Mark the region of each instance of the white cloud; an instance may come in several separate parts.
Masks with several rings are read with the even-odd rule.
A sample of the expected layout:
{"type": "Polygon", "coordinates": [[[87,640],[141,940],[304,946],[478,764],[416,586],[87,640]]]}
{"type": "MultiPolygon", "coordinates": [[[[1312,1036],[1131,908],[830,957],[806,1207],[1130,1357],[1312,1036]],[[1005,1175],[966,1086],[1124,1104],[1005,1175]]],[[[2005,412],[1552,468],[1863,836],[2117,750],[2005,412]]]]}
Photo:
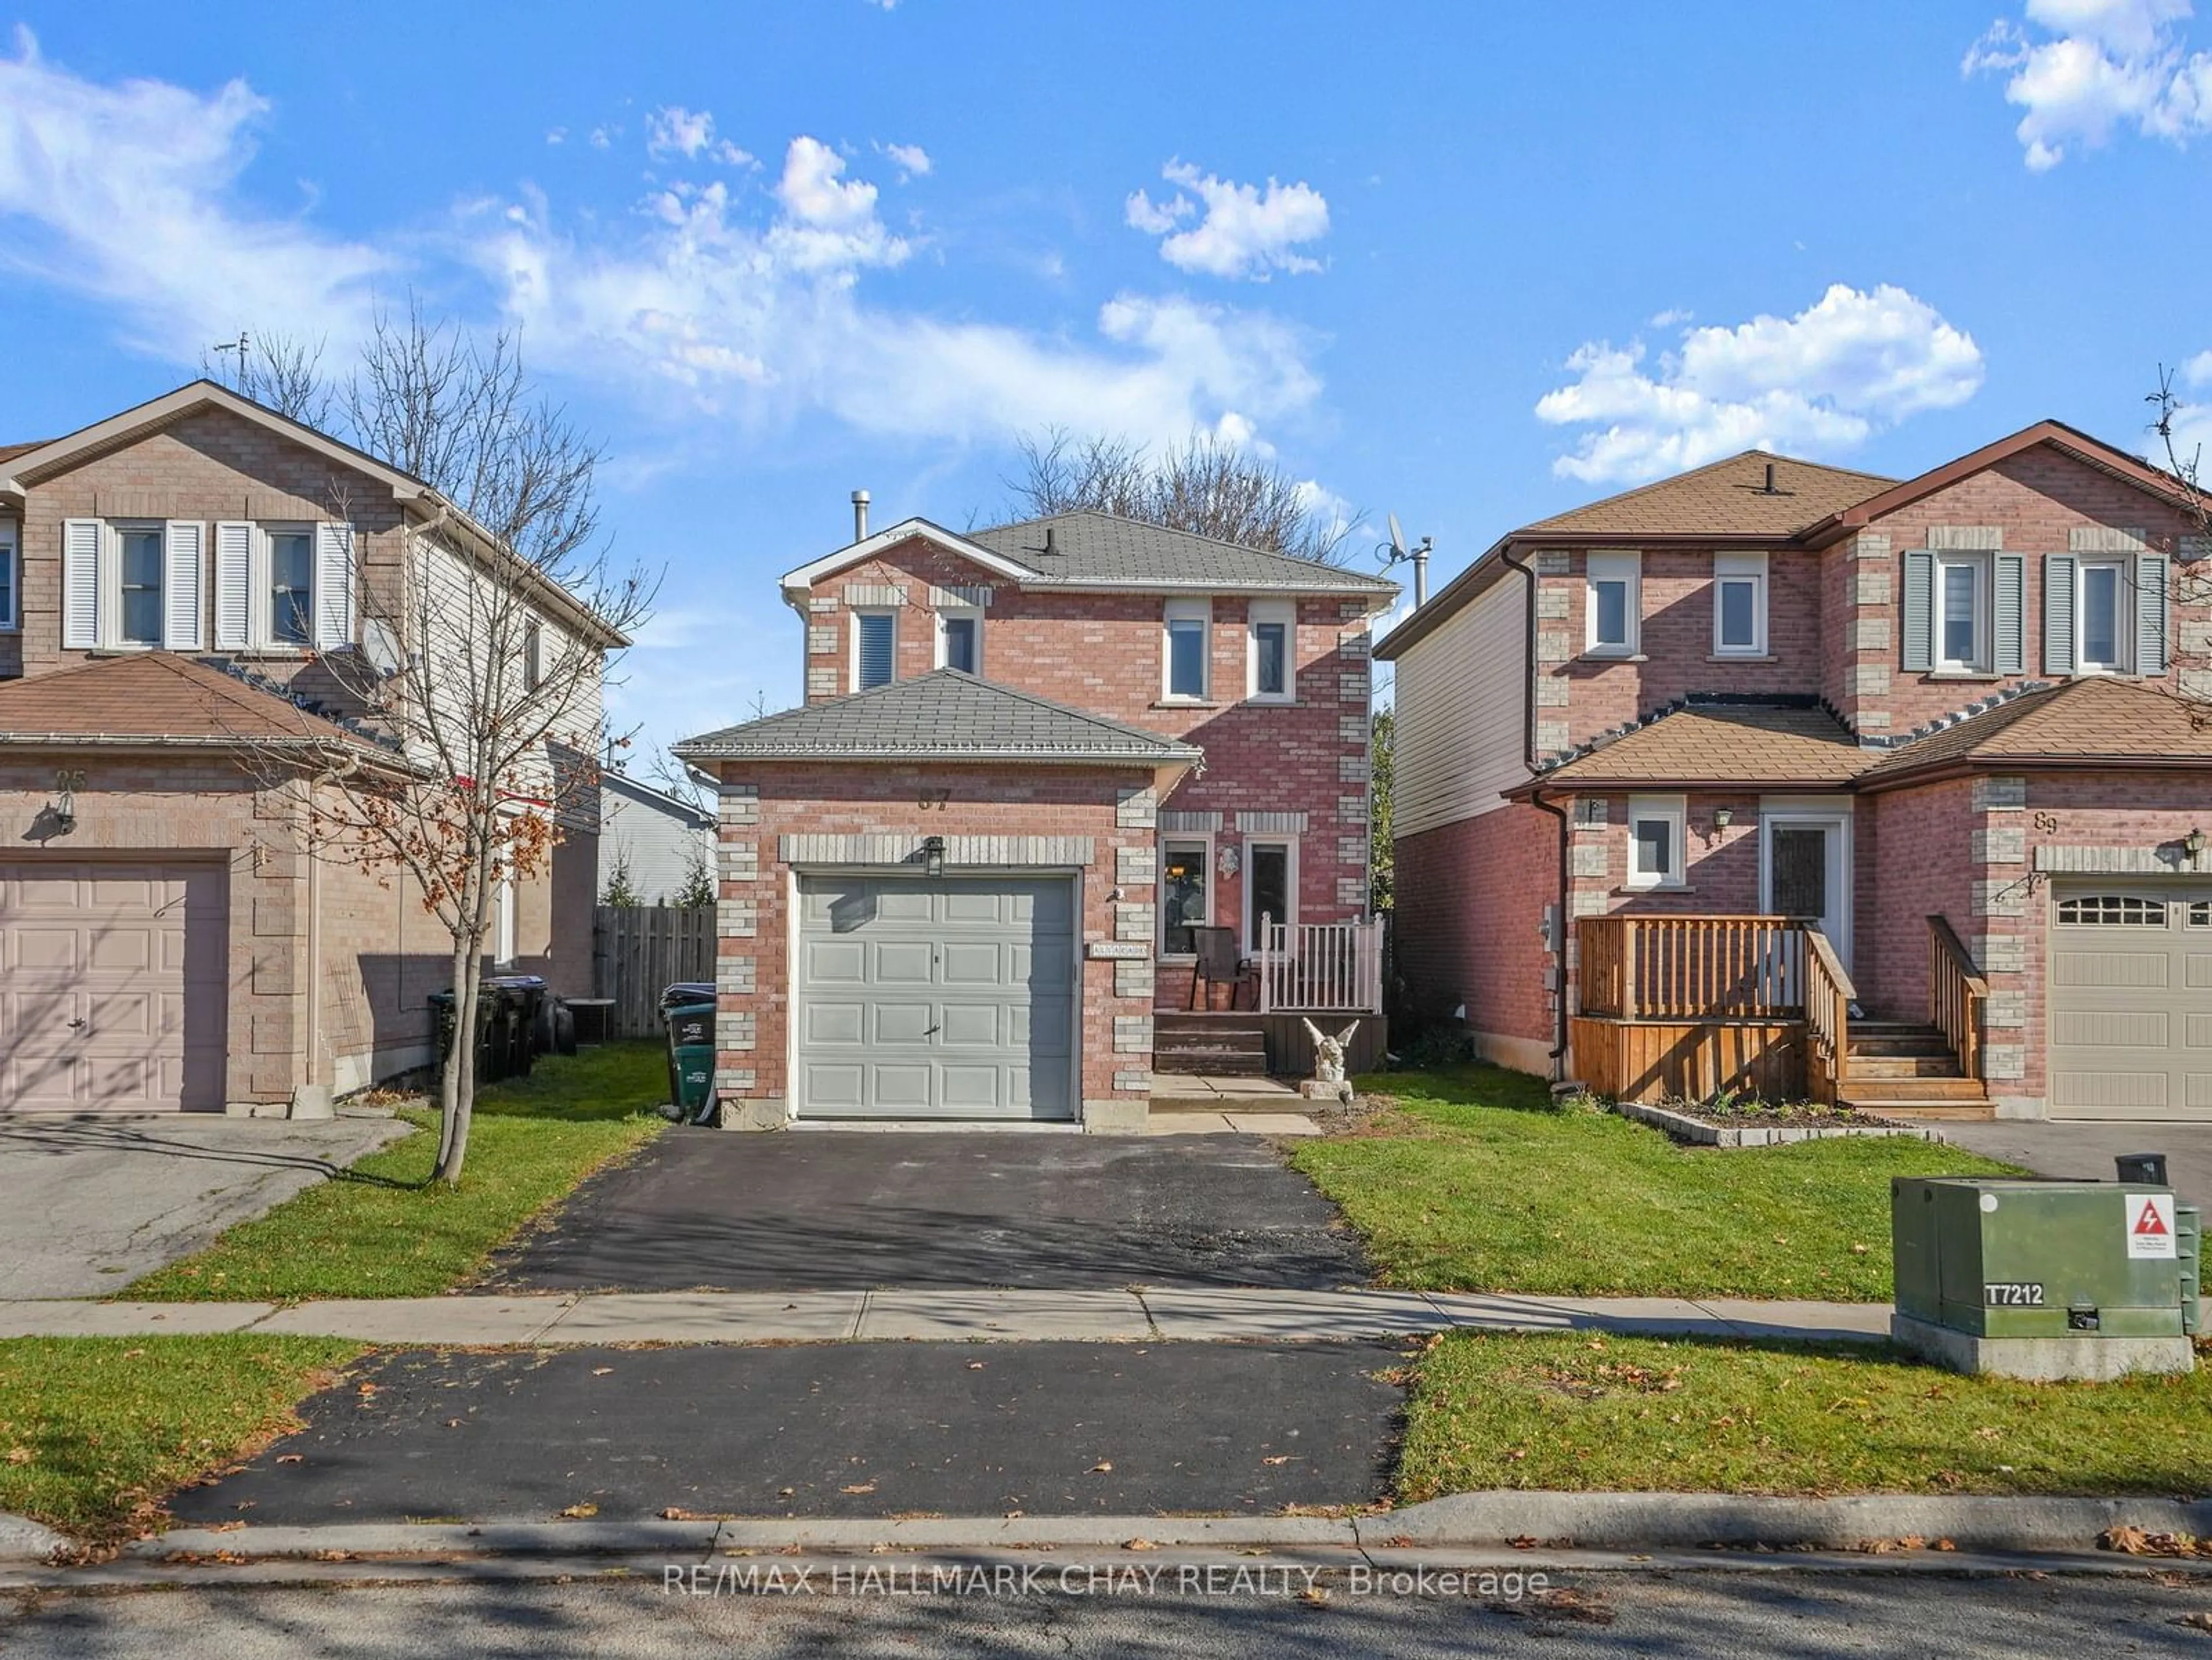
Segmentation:
{"type": "Polygon", "coordinates": [[[1678,327],[1694,320],[1694,313],[1687,308],[1670,307],[1654,314],[1649,320],[1648,326],[1656,329],[1678,327]]]}
{"type": "Polygon", "coordinates": [[[2180,26],[2192,15],[2189,0],[2026,0],[2027,26],[2000,19],[1970,48],[1962,63],[1963,74],[2006,73],[2005,99],[2026,112],[2015,128],[2029,168],[2042,172],[2059,165],[2073,145],[2095,149],[2108,143],[2116,129],[2131,126],[2142,135],[2180,144],[2212,129],[2212,53],[2184,52],[2180,26]]]}
{"type": "Polygon", "coordinates": [[[1264,187],[1224,180],[1176,160],[1163,167],[1162,178],[1197,195],[1197,204],[1181,192],[1158,204],[1142,189],[1132,193],[1125,204],[1125,222],[1146,234],[1162,235],[1161,257],[1181,270],[1225,277],[1266,281],[1274,271],[1304,274],[1322,269],[1320,262],[1295,250],[1328,234],[1328,206],[1321,193],[1302,181],[1286,185],[1270,177],[1264,187]],[[1194,225],[1180,227],[1203,206],[1203,215],[1194,225]]]}
{"type": "Polygon", "coordinates": [[[1304,410],[1320,395],[1306,335],[1278,318],[1180,298],[1121,294],[1101,306],[1087,342],[976,320],[946,320],[868,301],[860,291],[864,275],[898,265],[910,248],[878,218],[874,185],[847,176],[844,159],[811,137],[792,141],[766,223],[748,222],[721,184],[670,188],[648,201],[644,229],[583,243],[557,227],[544,201],[532,198],[478,226],[477,257],[542,362],[647,389],[681,386],[699,410],[754,422],[823,410],[866,431],[926,438],[994,437],[1054,423],[1150,440],[1177,438],[1231,416],[1253,426],[1304,410]]]}
{"type": "Polygon", "coordinates": [[[928,175],[933,172],[933,160],[921,145],[900,143],[879,145],[880,152],[893,162],[900,171],[902,181],[928,175]]]}
{"type": "Polygon", "coordinates": [[[568,129],[562,126],[556,126],[549,130],[545,136],[545,143],[549,145],[556,146],[565,143],[568,134],[568,129]]]}
{"type": "Polygon", "coordinates": [[[1814,305],[1787,319],[1765,314],[1732,328],[1711,325],[1684,331],[1680,345],[1648,365],[1644,344],[1586,343],[1567,360],[1575,379],[1539,400],[1534,413],[1547,423],[1587,429],[1574,452],[1554,460],[1554,473],[1591,482],[1650,479],[1752,447],[1796,449],[1822,455],[1850,449],[1880,429],[1924,410],[1954,406],[1971,398],[1982,384],[1985,365],[1977,344],[1922,300],[1891,284],[1864,291],[1836,283],[1814,305]]]}
{"type": "Polygon", "coordinates": [[[194,361],[209,343],[246,327],[345,337],[367,313],[372,283],[394,270],[388,254],[253,205],[238,185],[254,153],[252,133],[270,106],[241,79],[206,94],[153,80],[98,86],[41,58],[28,31],[17,30],[15,57],[0,57],[0,217],[9,222],[0,259],[112,303],[128,318],[138,343],[174,360],[194,361]]]}
{"type": "MultiPolygon", "coordinates": [[[[755,158],[730,141],[714,138],[714,119],[711,112],[694,112],[673,104],[652,111],[647,118],[647,150],[652,158],[696,160],[702,156],[728,165],[739,166],[750,163],[755,158]]],[[[598,143],[600,136],[594,132],[593,142],[598,143]]]]}
{"type": "Polygon", "coordinates": [[[604,150],[611,148],[614,134],[619,129],[611,129],[605,126],[593,128],[588,136],[588,141],[594,149],[604,150]]]}

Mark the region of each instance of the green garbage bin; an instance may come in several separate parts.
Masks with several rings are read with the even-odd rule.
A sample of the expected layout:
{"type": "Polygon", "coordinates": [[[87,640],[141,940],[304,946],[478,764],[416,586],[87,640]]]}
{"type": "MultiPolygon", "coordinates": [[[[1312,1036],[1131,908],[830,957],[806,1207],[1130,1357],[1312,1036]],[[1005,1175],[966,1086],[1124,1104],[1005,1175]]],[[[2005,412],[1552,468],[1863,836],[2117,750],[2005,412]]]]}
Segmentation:
{"type": "Polygon", "coordinates": [[[662,1000],[662,1012],[667,1033],[671,1101],[680,1121],[696,1123],[708,1122],[713,1113],[716,1004],[710,987],[684,985],[670,987],[662,1000]]]}

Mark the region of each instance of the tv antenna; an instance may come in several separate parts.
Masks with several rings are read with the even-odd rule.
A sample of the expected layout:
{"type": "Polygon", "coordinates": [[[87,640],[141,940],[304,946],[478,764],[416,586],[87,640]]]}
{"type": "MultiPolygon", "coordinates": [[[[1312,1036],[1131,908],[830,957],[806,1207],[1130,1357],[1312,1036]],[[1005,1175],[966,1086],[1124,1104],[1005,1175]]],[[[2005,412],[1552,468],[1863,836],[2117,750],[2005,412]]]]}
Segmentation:
{"type": "Polygon", "coordinates": [[[235,377],[238,386],[242,390],[246,367],[250,355],[250,342],[248,331],[242,330],[234,342],[228,341],[213,345],[210,350],[215,354],[235,353],[236,371],[235,377]]]}
{"type": "Polygon", "coordinates": [[[1418,610],[1425,604],[1427,589],[1427,564],[1432,548],[1432,538],[1424,535],[1416,547],[1409,549],[1395,511],[1387,515],[1389,537],[1389,543],[1377,546],[1376,557],[1386,571],[1409,562],[1413,567],[1414,608],[1418,610]]]}

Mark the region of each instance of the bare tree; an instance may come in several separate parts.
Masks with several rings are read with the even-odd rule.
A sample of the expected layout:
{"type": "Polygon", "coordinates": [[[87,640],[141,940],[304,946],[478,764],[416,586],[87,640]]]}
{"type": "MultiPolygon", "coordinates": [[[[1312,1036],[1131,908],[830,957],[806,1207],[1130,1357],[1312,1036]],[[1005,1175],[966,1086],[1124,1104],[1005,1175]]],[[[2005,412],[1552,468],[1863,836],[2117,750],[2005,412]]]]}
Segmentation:
{"type": "Polygon", "coordinates": [[[219,345],[202,353],[200,367],[204,377],[228,384],[243,396],[312,428],[328,430],[335,401],[334,389],[320,370],[325,343],[319,337],[311,344],[298,337],[281,332],[241,332],[237,341],[219,345]]]}
{"type": "Polygon", "coordinates": [[[1032,518],[1087,508],[1304,558],[1334,563],[1340,558],[1352,520],[1278,466],[1229,441],[1201,432],[1157,453],[1127,438],[1077,437],[1056,427],[1021,440],[1022,474],[1006,481],[1016,512],[1032,518]]]}
{"type": "MultiPolygon", "coordinates": [[[[2160,441],[2170,473],[2179,481],[2196,529],[2195,539],[2199,548],[2212,548],[2212,498],[2208,496],[2200,476],[2201,447],[2191,445],[2185,455],[2175,425],[2187,407],[2178,389],[2176,370],[2160,364],[2156,390],[2147,398],[2157,414],[2152,428],[2160,441]]],[[[2168,654],[2177,670],[2174,684],[2196,726],[2212,726],[2212,654],[2190,647],[2188,632],[2176,629],[2168,654]]],[[[2172,605],[2201,608],[2212,604],[2212,562],[2188,557],[2189,549],[2183,548],[2183,557],[2169,566],[2172,605]]]]}
{"type": "MultiPolygon", "coordinates": [[[[404,319],[378,318],[358,370],[334,396],[353,443],[431,486],[436,496],[428,523],[410,526],[404,557],[369,567],[356,556],[361,648],[325,654],[321,664],[409,766],[380,770],[334,751],[307,788],[309,853],[408,882],[450,941],[456,1031],[441,1076],[440,1143],[433,1179],[457,1184],[465,1168],[475,1088],[475,1042],[486,954],[502,891],[547,870],[565,822],[596,825],[605,655],[648,617],[656,581],[641,568],[617,563],[601,532],[592,481],[601,452],[559,408],[537,396],[511,335],[480,340],[459,328],[428,323],[413,306],[404,319]]],[[[343,484],[331,486],[339,523],[353,521],[343,484]]]]}

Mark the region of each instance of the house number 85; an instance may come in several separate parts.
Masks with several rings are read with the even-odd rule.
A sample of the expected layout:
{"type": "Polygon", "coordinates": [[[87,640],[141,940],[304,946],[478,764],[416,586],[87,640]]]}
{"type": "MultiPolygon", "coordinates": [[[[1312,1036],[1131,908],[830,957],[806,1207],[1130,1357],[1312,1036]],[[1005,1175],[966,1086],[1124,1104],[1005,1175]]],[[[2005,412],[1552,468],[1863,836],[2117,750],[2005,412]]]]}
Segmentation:
{"type": "Polygon", "coordinates": [[[949,787],[944,788],[927,789],[921,792],[919,798],[919,807],[921,811],[944,811],[951,794],[949,787]]]}

